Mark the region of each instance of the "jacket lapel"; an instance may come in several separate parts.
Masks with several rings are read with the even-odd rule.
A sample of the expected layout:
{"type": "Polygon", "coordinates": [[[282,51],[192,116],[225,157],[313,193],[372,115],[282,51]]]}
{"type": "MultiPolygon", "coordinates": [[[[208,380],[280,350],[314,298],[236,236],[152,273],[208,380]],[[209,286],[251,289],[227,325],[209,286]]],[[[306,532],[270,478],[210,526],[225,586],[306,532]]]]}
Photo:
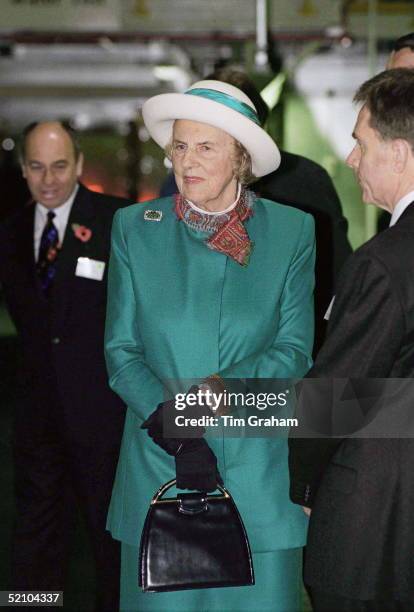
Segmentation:
{"type": "Polygon", "coordinates": [[[75,236],[73,225],[81,225],[90,228],[93,218],[93,212],[91,202],[88,191],[83,185],[80,185],[69,216],[64,238],[56,265],[56,273],[55,286],[67,280],[68,276],[74,276],[78,257],[84,256],[88,256],[89,247],[88,242],[83,242],[75,236]]]}
{"type": "Polygon", "coordinates": [[[77,261],[79,257],[88,257],[89,247],[88,242],[83,242],[75,236],[73,225],[75,224],[84,226],[90,228],[93,220],[93,212],[92,203],[87,189],[82,185],[80,185],[71,209],[63,241],[59,255],[56,262],[56,274],[51,295],[51,319],[52,330],[58,330],[63,329],[66,321],[71,309],[72,302],[77,299],[75,288],[76,276],[75,276],[77,261]]]}

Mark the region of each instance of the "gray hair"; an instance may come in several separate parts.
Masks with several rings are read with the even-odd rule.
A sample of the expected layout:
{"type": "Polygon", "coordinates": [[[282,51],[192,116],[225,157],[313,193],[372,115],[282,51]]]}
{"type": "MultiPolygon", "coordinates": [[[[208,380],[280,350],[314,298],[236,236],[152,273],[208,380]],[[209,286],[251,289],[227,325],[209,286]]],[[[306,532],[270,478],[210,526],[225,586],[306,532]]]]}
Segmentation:
{"type": "Polygon", "coordinates": [[[362,84],[357,91],[354,97],[354,102],[364,104],[370,112],[370,126],[377,131],[383,140],[390,140],[401,139],[406,140],[414,152],[414,69],[402,68],[397,68],[382,72],[362,84]]]}

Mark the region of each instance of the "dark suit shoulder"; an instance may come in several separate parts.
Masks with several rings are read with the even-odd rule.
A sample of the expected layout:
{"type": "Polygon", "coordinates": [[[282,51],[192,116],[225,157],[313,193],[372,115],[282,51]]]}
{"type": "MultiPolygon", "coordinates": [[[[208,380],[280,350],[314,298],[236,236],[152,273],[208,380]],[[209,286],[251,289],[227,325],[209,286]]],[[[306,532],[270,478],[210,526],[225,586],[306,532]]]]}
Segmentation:
{"type": "Polygon", "coordinates": [[[34,203],[30,203],[26,205],[21,207],[15,210],[10,214],[5,217],[0,223],[0,231],[5,232],[9,231],[14,228],[19,226],[20,223],[29,218],[33,216],[34,212],[35,205],[34,203]]]}
{"type": "Polygon", "coordinates": [[[368,259],[375,260],[391,272],[398,270],[402,270],[409,267],[406,262],[414,257],[414,206],[413,204],[411,218],[407,217],[391,227],[376,235],[357,249],[349,259],[351,265],[364,259],[368,259]]]}
{"type": "Polygon", "coordinates": [[[93,206],[100,207],[100,212],[113,215],[116,210],[130,205],[134,203],[133,200],[107,194],[98,193],[88,189],[81,184],[79,190],[79,195],[88,198],[93,206]]]}
{"type": "Polygon", "coordinates": [[[253,187],[260,195],[281,203],[291,203],[295,205],[325,211],[330,215],[341,214],[340,202],[331,178],[324,168],[317,163],[302,156],[282,151],[281,164],[277,170],[260,179],[253,187]]]}
{"type": "Polygon", "coordinates": [[[328,172],[320,164],[304,156],[292,153],[286,151],[282,151],[282,158],[280,169],[287,172],[295,172],[300,171],[306,174],[308,173],[314,177],[319,177],[325,180],[331,181],[328,172]]]}
{"type": "Polygon", "coordinates": [[[335,306],[345,301],[349,308],[349,301],[351,301],[362,292],[370,291],[372,283],[384,283],[391,285],[393,275],[390,254],[391,241],[389,236],[384,236],[385,233],[375,236],[361,246],[349,256],[344,265],[338,278],[336,295],[335,300],[335,306]]]}
{"type": "Polygon", "coordinates": [[[34,212],[34,204],[29,204],[15,211],[0,222],[0,254],[9,253],[10,250],[15,251],[17,248],[17,244],[21,244],[22,235],[24,234],[27,227],[32,227],[34,212]]]}

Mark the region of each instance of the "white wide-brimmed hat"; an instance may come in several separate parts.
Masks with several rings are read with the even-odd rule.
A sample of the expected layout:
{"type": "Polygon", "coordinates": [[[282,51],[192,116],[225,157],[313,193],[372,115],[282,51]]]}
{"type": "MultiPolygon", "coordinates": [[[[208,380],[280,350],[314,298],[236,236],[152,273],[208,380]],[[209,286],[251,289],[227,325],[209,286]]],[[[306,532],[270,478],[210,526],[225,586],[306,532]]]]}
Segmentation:
{"type": "Polygon", "coordinates": [[[163,148],[171,141],[174,120],[181,119],[191,120],[204,123],[221,129],[232,136],[242,144],[250,154],[252,161],[252,172],[257,177],[263,176],[277,169],[280,164],[280,153],[275,143],[260,125],[256,110],[250,99],[239,89],[224,82],[213,80],[205,80],[194,83],[185,93],[172,93],[156,95],[145,102],[142,109],[144,122],[152,138],[163,148]]]}

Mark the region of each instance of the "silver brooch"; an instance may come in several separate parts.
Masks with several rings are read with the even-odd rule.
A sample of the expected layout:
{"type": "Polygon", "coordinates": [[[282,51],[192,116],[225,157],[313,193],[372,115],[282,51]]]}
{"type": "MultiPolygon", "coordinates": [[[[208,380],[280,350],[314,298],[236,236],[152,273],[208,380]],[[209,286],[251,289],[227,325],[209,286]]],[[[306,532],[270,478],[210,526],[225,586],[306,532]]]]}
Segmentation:
{"type": "Polygon", "coordinates": [[[163,213],[159,210],[146,210],[144,213],[144,220],[149,221],[157,221],[157,222],[161,221],[163,213]]]}

